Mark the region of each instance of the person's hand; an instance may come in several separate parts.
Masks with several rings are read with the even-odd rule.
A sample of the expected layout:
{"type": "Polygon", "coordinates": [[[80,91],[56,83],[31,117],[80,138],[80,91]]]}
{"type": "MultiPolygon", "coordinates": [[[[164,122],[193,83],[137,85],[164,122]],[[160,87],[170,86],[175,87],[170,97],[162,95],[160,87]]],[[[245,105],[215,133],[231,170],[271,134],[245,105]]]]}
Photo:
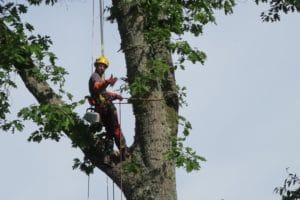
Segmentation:
{"type": "Polygon", "coordinates": [[[123,100],[123,97],[121,95],[117,94],[115,97],[115,99],[117,99],[121,101],[123,100]]]}
{"type": "Polygon", "coordinates": [[[117,79],[115,76],[114,78],[112,74],[110,78],[106,80],[109,85],[112,86],[116,83],[117,79]]]}

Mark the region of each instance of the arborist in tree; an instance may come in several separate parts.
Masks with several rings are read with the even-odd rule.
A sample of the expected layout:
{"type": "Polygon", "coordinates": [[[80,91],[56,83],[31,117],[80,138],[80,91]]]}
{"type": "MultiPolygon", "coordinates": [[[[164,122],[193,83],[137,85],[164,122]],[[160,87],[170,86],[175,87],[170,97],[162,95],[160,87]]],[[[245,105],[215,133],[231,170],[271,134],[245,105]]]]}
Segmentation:
{"type": "Polygon", "coordinates": [[[107,91],[106,89],[109,85],[113,86],[118,79],[112,76],[109,79],[105,80],[104,76],[105,70],[109,67],[109,62],[107,58],[101,55],[94,63],[95,71],[91,76],[89,80],[89,91],[91,95],[89,102],[91,105],[95,106],[95,111],[99,113],[101,118],[101,121],[105,127],[108,139],[114,138],[114,140],[123,158],[127,150],[126,142],[121,129],[120,125],[118,121],[117,110],[112,101],[117,99],[119,100],[123,100],[123,97],[119,94],[107,91]]]}

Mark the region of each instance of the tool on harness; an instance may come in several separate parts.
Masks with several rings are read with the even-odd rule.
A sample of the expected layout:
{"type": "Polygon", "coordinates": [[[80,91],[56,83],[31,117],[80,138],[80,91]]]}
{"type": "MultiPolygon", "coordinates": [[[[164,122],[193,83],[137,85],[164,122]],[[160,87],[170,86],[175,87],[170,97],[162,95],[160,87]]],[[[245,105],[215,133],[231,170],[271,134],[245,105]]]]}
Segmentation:
{"type": "Polygon", "coordinates": [[[83,118],[88,122],[91,124],[98,123],[102,122],[101,121],[101,118],[99,113],[96,112],[94,108],[91,107],[87,109],[85,114],[83,118]]]}

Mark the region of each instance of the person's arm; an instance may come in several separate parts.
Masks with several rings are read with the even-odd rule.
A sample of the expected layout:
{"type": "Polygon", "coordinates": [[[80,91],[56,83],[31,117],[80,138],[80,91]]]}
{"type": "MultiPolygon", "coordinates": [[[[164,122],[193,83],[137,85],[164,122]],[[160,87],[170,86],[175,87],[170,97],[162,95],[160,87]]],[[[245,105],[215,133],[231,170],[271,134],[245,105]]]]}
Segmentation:
{"type": "Polygon", "coordinates": [[[113,100],[117,99],[121,101],[123,100],[123,97],[119,94],[113,92],[107,91],[106,92],[107,94],[112,97],[113,100]]]}
{"type": "Polygon", "coordinates": [[[117,78],[115,78],[111,75],[111,76],[109,79],[105,80],[98,80],[94,82],[94,88],[93,88],[95,92],[101,91],[107,88],[108,84],[109,85],[113,86],[117,80],[117,78]]]}

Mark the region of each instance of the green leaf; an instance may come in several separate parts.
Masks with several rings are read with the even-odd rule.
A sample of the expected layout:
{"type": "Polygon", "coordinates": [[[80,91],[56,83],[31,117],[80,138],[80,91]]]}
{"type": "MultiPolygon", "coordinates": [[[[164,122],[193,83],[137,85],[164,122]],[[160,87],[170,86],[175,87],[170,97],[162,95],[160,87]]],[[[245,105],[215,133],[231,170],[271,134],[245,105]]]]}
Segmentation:
{"type": "Polygon", "coordinates": [[[67,96],[69,100],[72,100],[73,99],[73,95],[69,93],[67,93],[67,96]]]}
{"type": "MultiPolygon", "coordinates": [[[[34,29],[34,28],[31,24],[27,23],[26,22],[25,26],[28,31],[32,32],[34,29]]],[[[31,39],[32,39],[32,38],[31,37],[31,39]]]]}
{"type": "Polygon", "coordinates": [[[19,12],[22,13],[27,13],[27,7],[25,5],[21,4],[19,4],[19,8],[18,6],[19,10],[19,12]]]}

